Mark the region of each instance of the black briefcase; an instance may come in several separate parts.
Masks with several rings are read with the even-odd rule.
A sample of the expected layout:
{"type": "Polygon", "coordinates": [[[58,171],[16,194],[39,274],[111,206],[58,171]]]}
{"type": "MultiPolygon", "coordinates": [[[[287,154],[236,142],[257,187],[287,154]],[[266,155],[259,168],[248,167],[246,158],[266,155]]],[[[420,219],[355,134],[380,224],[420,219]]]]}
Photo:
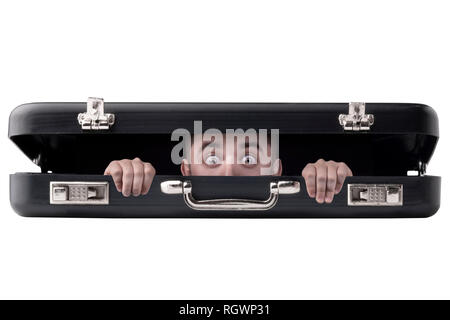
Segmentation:
{"type": "Polygon", "coordinates": [[[439,136],[437,114],[429,107],[421,104],[385,103],[131,103],[105,103],[100,99],[90,99],[87,103],[32,103],[19,106],[11,114],[9,124],[9,138],[35,163],[41,168],[41,173],[16,173],[10,175],[10,202],[15,211],[22,216],[44,217],[116,217],[271,218],[346,218],[429,217],[438,210],[440,203],[440,177],[425,175],[426,167],[430,160],[439,136]],[[200,121],[204,130],[214,128],[223,131],[230,128],[279,129],[279,155],[283,162],[283,176],[182,176],[179,167],[170,160],[175,141],[170,140],[172,132],[180,127],[194,132],[194,121],[200,121]],[[330,204],[320,204],[308,196],[301,172],[305,165],[320,158],[344,162],[353,170],[353,177],[347,177],[343,188],[330,204]],[[153,164],[157,172],[149,193],[139,197],[125,197],[115,189],[112,178],[102,174],[111,160],[138,157],[153,164]]]}

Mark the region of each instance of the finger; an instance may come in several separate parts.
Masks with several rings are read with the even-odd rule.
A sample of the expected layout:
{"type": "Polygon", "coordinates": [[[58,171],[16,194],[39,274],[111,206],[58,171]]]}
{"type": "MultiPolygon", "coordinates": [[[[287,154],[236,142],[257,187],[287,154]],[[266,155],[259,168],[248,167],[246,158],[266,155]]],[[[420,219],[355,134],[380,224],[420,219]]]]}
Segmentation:
{"type": "Polygon", "coordinates": [[[142,162],[139,158],[135,158],[135,159],[131,161],[131,163],[133,167],[133,177],[132,192],[133,196],[139,196],[141,192],[144,179],[144,166],[142,162]]]}
{"type": "Polygon", "coordinates": [[[335,194],[338,194],[341,190],[345,181],[345,178],[348,176],[352,176],[352,172],[351,171],[345,163],[339,163],[337,170],[337,180],[335,190],[335,194]]]}
{"type": "Polygon", "coordinates": [[[302,175],[305,180],[306,185],[308,194],[310,198],[315,198],[316,194],[316,169],[314,165],[310,164],[309,164],[302,170],[302,175]]]}
{"type": "Polygon", "coordinates": [[[104,175],[111,175],[112,177],[117,190],[120,192],[122,191],[122,177],[123,171],[121,166],[119,162],[117,161],[112,161],[105,170],[104,175]]]}
{"type": "Polygon", "coordinates": [[[155,170],[151,164],[149,163],[144,163],[144,180],[141,193],[143,195],[147,194],[149,192],[153,179],[155,175],[155,170]]]}
{"type": "Polygon", "coordinates": [[[326,203],[331,203],[333,200],[336,185],[337,179],[337,167],[335,163],[331,162],[332,163],[329,162],[327,166],[327,186],[325,200],[326,203]]]}
{"type": "Polygon", "coordinates": [[[130,196],[132,190],[134,174],[133,171],[133,167],[131,161],[132,160],[122,160],[120,161],[122,168],[123,172],[123,176],[122,191],[123,195],[127,197],[130,196]]]}
{"type": "Polygon", "coordinates": [[[316,174],[317,172],[316,181],[316,201],[319,203],[323,203],[325,199],[326,188],[327,180],[327,168],[326,164],[316,164],[316,174]]]}

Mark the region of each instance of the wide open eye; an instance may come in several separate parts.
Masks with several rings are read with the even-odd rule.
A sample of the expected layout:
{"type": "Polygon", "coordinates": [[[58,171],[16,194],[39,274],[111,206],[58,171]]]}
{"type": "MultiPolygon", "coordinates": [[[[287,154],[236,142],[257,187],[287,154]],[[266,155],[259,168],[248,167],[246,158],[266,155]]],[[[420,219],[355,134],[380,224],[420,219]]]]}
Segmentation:
{"type": "Polygon", "coordinates": [[[220,162],[221,162],[219,157],[215,155],[209,155],[205,160],[206,165],[211,166],[215,166],[220,164],[220,162]]]}
{"type": "Polygon", "coordinates": [[[257,163],[257,161],[255,157],[251,155],[246,155],[242,158],[242,162],[243,164],[249,166],[258,164],[257,163]]]}

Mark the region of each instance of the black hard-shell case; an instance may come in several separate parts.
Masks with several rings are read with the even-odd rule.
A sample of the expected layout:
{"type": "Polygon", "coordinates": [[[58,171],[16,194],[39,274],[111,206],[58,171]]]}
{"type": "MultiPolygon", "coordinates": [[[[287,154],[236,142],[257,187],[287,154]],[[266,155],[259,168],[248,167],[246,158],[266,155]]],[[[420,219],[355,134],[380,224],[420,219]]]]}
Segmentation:
{"type": "Polygon", "coordinates": [[[114,114],[115,122],[108,130],[83,130],[78,121],[78,115],[86,111],[86,103],[53,102],[24,104],[12,111],[9,123],[9,137],[21,150],[41,168],[42,173],[18,173],[10,175],[10,201],[15,211],[22,216],[75,217],[125,217],[291,218],[422,217],[429,217],[438,210],[440,203],[440,177],[425,175],[425,169],[431,158],[439,137],[438,118],[433,109],[422,104],[378,103],[365,103],[365,113],[373,115],[373,123],[367,131],[345,131],[339,120],[340,115],[349,113],[349,103],[108,103],[104,104],[105,112],[114,114]],[[171,132],[182,127],[194,133],[194,121],[202,120],[202,129],[216,128],[223,132],[227,129],[279,129],[280,139],[279,155],[283,165],[283,176],[234,177],[182,176],[178,165],[173,164],[170,157],[172,148],[179,141],[171,141],[171,132]],[[280,181],[292,181],[300,183],[300,192],[292,194],[281,194],[273,206],[266,210],[216,210],[212,207],[206,210],[197,210],[188,206],[182,194],[166,194],[161,189],[161,183],[174,180],[191,183],[193,198],[202,201],[217,199],[239,199],[245,201],[263,202],[270,197],[269,186],[280,181]],[[354,176],[346,178],[344,186],[331,204],[319,204],[307,195],[305,183],[301,173],[304,166],[321,158],[345,162],[352,170],[354,176]],[[137,197],[125,197],[115,189],[112,178],[102,174],[112,160],[136,157],[153,164],[157,173],[149,194],[137,197]],[[50,182],[107,182],[109,186],[109,200],[107,204],[50,204],[50,182]],[[349,206],[349,184],[371,185],[402,185],[402,204],[393,206],[349,206]],[[408,171],[416,171],[418,176],[407,176],[408,171]]]}

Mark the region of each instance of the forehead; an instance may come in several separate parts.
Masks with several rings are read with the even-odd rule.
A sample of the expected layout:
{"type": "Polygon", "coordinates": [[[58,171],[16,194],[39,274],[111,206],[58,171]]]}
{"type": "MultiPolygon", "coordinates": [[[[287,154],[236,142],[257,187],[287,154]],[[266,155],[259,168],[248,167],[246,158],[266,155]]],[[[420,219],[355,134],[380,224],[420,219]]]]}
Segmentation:
{"type": "Polygon", "coordinates": [[[225,148],[226,145],[232,143],[238,148],[250,148],[255,147],[259,149],[265,149],[264,146],[270,146],[271,142],[270,139],[270,135],[261,135],[261,139],[259,134],[224,134],[218,137],[211,135],[204,135],[198,134],[192,135],[191,143],[193,148],[197,149],[216,148],[225,148]]]}

